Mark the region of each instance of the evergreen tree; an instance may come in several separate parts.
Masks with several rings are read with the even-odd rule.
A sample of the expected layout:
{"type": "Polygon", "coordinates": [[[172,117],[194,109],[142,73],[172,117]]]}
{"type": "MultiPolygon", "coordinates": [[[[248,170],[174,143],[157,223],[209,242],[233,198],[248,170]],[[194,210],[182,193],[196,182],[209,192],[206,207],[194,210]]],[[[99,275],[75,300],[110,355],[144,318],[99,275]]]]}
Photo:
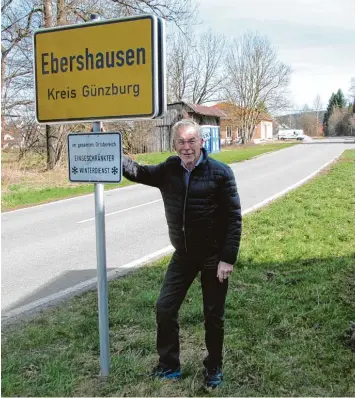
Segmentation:
{"type": "Polygon", "coordinates": [[[341,108],[339,109],[346,107],[346,102],[345,97],[341,89],[338,89],[337,93],[332,93],[328,103],[327,109],[324,115],[323,122],[324,135],[327,136],[329,135],[329,120],[335,108],[341,108]]]}
{"type": "Polygon", "coordinates": [[[333,106],[334,106],[335,100],[335,95],[333,92],[329,100],[326,111],[324,115],[323,121],[323,125],[324,135],[327,136],[328,136],[328,129],[329,119],[331,115],[333,106]]]}
{"type": "Polygon", "coordinates": [[[346,100],[344,95],[341,89],[338,89],[337,93],[335,95],[335,106],[339,107],[337,108],[342,108],[346,107],[346,100]]]}

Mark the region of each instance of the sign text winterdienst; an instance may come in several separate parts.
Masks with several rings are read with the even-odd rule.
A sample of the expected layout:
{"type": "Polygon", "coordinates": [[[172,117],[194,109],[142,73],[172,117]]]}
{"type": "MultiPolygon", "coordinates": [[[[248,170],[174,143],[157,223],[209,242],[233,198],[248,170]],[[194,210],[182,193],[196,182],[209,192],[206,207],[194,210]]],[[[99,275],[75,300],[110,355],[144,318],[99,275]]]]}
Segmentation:
{"type": "Polygon", "coordinates": [[[72,182],[120,182],[122,175],[122,152],[121,137],[120,133],[101,133],[99,134],[92,133],[88,134],[68,134],[68,158],[69,180],[72,182]]]}

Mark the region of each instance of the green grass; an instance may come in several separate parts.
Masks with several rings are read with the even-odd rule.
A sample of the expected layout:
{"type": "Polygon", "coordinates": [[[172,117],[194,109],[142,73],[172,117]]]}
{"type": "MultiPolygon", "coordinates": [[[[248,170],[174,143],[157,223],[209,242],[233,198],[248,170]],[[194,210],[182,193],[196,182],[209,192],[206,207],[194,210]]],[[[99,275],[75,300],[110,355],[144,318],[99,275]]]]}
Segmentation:
{"type": "Polygon", "coordinates": [[[174,152],[162,152],[160,153],[148,153],[135,155],[135,160],[138,162],[142,164],[157,164],[165,161],[167,158],[177,154],[174,152]]]}
{"type": "Polygon", "coordinates": [[[267,144],[252,146],[241,147],[238,152],[233,150],[226,150],[222,152],[210,155],[214,158],[218,160],[228,164],[242,161],[250,159],[261,155],[268,152],[272,152],[292,146],[300,144],[298,143],[289,143],[285,144],[275,143],[273,144],[267,144]]]}
{"type": "MultiPolygon", "coordinates": [[[[239,262],[231,278],[226,310],[225,359],[225,385],[211,396],[355,396],[355,342],[350,337],[350,322],[355,320],[355,217],[355,151],[346,151],[342,158],[328,171],[264,209],[245,217],[239,262]]],[[[2,396],[200,396],[207,394],[201,390],[201,361],[205,354],[201,294],[198,281],[194,281],[180,312],[183,381],[164,383],[147,379],[146,373],[156,363],[155,338],[155,304],[169,258],[165,258],[157,263],[109,283],[109,298],[111,374],[106,381],[99,378],[99,345],[96,292],[90,292],[75,298],[56,308],[45,311],[37,318],[3,330],[2,343],[2,396]]]]}
{"type": "MultiPolygon", "coordinates": [[[[2,194],[2,210],[4,211],[62,199],[87,194],[94,192],[94,184],[86,184],[62,186],[45,186],[33,188],[30,183],[20,184],[15,183],[7,187],[7,191],[2,194]]],[[[295,144],[275,144],[257,145],[249,147],[230,150],[226,150],[220,153],[211,155],[215,158],[228,164],[235,162],[246,160],[264,153],[282,149],[295,144]]],[[[156,153],[140,154],[135,156],[136,160],[143,164],[156,164],[162,162],[175,153],[167,152],[162,153],[156,153]]],[[[105,190],[109,190],[134,184],[123,177],[121,184],[105,184],[105,190]]],[[[37,155],[29,160],[28,167],[32,169],[39,165],[43,166],[43,158],[41,164],[37,155]]],[[[3,154],[3,160],[4,164],[8,163],[9,158],[8,154],[3,154]]]]}
{"type": "MultiPolygon", "coordinates": [[[[48,187],[36,189],[18,184],[10,185],[8,189],[10,192],[2,194],[2,209],[8,210],[44,203],[45,203],[77,196],[89,194],[94,192],[94,184],[84,184],[77,186],[69,187],[71,186],[63,187],[48,187]]],[[[120,187],[132,185],[133,183],[123,178],[121,184],[110,184],[105,186],[106,190],[114,189],[120,187]]]]}
{"type": "MultiPolygon", "coordinates": [[[[266,144],[241,147],[234,147],[230,149],[226,148],[221,151],[221,152],[210,155],[211,157],[223,162],[229,164],[242,161],[247,160],[265,153],[271,152],[286,148],[297,144],[299,143],[288,143],[286,144],[274,143],[272,144],[266,144]]],[[[156,164],[164,161],[170,156],[177,154],[174,152],[164,152],[162,153],[156,153],[140,154],[135,157],[137,161],[143,164],[156,164]]]]}

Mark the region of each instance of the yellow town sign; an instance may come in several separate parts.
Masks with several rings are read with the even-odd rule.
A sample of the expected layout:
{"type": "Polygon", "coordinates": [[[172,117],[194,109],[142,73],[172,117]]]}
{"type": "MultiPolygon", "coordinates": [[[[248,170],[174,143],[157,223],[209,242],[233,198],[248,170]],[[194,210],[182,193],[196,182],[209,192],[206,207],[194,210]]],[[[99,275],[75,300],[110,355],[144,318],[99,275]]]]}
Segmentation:
{"type": "Polygon", "coordinates": [[[162,67],[159,63],[162,59],[158,50],[158,18],[150,15],[97,22],[36,31],[34,38],[35,60],[36,111],[38,123],[68,122],[88,120],[146,118],[153,118],[160,113],[159,104],[161,91],[158,86],[162,67]]]}

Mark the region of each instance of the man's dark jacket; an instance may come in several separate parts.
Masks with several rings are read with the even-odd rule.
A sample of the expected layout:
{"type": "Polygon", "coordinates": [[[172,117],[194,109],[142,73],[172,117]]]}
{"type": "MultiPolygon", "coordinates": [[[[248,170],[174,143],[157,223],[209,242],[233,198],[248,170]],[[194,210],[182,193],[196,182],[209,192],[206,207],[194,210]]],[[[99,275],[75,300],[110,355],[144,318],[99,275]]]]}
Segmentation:
{"type": "Polygon", "coordinates": [[[236,260],[240,243],[242,219],[240,201],[233,172],[230,167],[209,157],[203,148],[203,159],[191,172],[188,187],[186,187],[184,176],[185,170],[181,164],[181,159],[177,156],[169,157],[165,162],[152,166],[142,166],[126,156],[123,159],[123,173],[126,178],[132,181],[159,188],[162,194],[171,243],[176,250],[182,254],[205,258],[218,254],[219,260],[234,264],[236,260]]]}

